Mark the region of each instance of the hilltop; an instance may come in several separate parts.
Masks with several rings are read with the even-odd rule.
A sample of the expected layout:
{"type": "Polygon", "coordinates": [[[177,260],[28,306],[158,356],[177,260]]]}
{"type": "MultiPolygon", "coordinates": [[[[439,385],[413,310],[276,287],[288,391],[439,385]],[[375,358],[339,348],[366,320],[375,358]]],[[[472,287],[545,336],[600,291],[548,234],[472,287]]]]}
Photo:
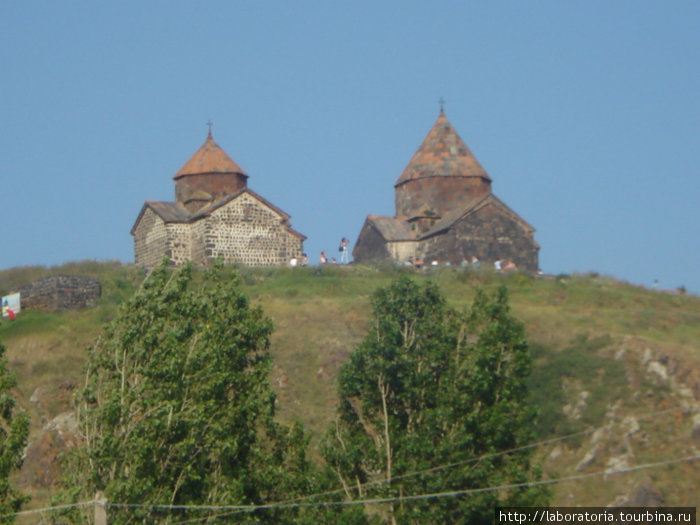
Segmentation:
{"type": "MultiPolygon", "coordinates": [[[[507,284],[514,314],[525,324],[534,359],[534,371],[530,380],[531,400],[539,408],[538,441],[578,434],[536,448],[547,480],[609,470],[617,470],[699,454],[700,442],[700,297],[655,291],[593,274],[536,279],[522,274],[499,275],[489,271],[466,272],[456,268],[444,268],[429,274],[413,273],[416,281],[434,280],[453,307],[467,307],[479,286],[488,290],[507,284]]],[[[312,447],[317,446],[319,434],[332,419],[335,405],[335,378],[339,368],[365,333],[371,292],[408,270],[362,266],[328,266],[301,268],[241,268],[242,290],[273,319],[275,328],[271,349],[275,363],[271,381],[278,395],[279,417],[286,421],[302,421],[312,435],[312,447]]],[[[55,452],[72,441],[70,407],[71,392],[82,382],[82,369],[88,345],[98,337],[103,325],[115,316],[121,303],[135,291],[145,274],[140,268],[115,262],[82,262],[52,268],[28,267],[0,271],[0,293],[4,294],[29,281],[49,275],[74,274],[98,276],[103,294],[95,306],[81,310],[56,312],[23,311],[14,322],[2,322],[0,338],[6,346],[11,369],[18,375],[18,401],[32,416],[32,431],[25,466],[17,481],[34,496],[31,508],[49,500],[56,469],[55,452]]],[[[621,474],[598,475],[553,485],[555,505],[605,505],[615,502],[697,506],[700,471],[696,464],[686,462],[621,474]]]]}

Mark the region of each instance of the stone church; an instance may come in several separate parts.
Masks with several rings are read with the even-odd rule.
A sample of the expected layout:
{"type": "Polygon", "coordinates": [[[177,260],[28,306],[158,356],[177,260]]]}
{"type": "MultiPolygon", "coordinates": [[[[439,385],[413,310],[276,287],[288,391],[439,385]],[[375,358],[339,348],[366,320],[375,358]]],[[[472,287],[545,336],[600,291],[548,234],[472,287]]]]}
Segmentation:
{"type": "Polygon", "coordinates": [[[204,266],[221,256],[225,262],[256,266],[285,265],[292,259],[301,257],[306,237],[291,227],[289,215],[247,187],[248,174],[214,141],[210,130],[204,144],[175,175],[175,202],[146,201],[130,231],[134,238],[135,263],[146,268],[155,267],[166,255],[176,265],[189,261],[204,266]]]}
{"type": "Polygon", "coordinates": [[[475,256],[483,263],[491,263],[498,259],[514,261],[518,268],[530,272],[537,272],[539,246],[534,239],[534,228],[492,193],[491,178],[457,133],[441,109],[438,119],[394,185],[396,215],[392,216],[368,215],[353,249],[354,260],[359,263],[387,260],[406,263],[410,259],[455,264],[475,256]]]}

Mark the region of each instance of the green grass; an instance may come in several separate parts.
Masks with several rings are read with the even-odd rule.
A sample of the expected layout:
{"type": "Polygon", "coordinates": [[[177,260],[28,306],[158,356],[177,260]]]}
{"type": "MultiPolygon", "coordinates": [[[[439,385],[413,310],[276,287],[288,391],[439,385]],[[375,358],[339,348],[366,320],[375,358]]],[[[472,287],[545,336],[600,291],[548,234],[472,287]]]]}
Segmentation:
{"type": "Polygon", "coordinates": [[[59,314],[36,311],[24,311],[11,322],[7,321],[3,324],[2,335],[3,339],[7,341],[17,337],[25,337],[29,335],[35,335],[43,333],[54,333],[60,326],[65,325],[65,318],[59,314]]]}
{"type": "Polygon", "coordinates": [[[384,273],[370,267],[342,266],[328,265],[323,267],[283,268],[240,268],[244,291],[252,298],[269,296],[274,297],[292,297],[307,298],[332,297],[336,299],[351,298],[370,295],[377,287],[391,280],[390,274],[384,273]]]}

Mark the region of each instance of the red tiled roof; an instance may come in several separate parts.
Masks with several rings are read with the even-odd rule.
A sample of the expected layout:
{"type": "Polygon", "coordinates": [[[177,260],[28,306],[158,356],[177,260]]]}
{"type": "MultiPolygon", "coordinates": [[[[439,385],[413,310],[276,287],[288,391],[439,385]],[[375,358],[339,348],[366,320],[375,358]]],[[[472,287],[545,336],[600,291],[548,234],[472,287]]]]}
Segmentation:
{"type": "Polygon", "coordinates": [[[410,180],[436,176],[480,177],[491,180],[487,173],[457,133],[442,111],[432,128],[394,185],[397,186],[410,180]]]}
{"type": "Polygon", "coordinates": [[[177,179],[186,175],[190,175],[208,173],[238,173],[247,177],[247,175],[239,165],[229,157],[213,139],[210,131],[205,142],[175,175],[173,178],[177,179]]]}

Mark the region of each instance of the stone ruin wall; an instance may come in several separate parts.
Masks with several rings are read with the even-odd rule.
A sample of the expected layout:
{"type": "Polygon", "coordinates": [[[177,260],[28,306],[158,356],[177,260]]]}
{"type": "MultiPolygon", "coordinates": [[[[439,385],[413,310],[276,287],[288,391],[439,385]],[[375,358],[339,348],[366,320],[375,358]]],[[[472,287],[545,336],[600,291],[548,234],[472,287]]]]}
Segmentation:
{"type": "Polygon", "coordinates": [[[303,240],[289,231],[279,214],[244,192],[240,197],[214,211],[205,221],[204,249],[205,257],[209,260],[221,257],[227,262],[256,266],[286,265],[292,257],[301,257],[303,240]]]}
{"type": "Polygon", "coordinates": [[[31,309],[48,311],[83,308],[92,305],[101,295],[101,286],[97,278],[90,276],[68,275],[57,275],[43,278],[32,282],[19,288],[22,309],[31,309]]]}
{"type": "Polygon", "coordinates": [[[158,265],[166,254],[168,249],[168,232],[162,219],[151,209],[147,208],[134,233],[135,259],[135,264],[147,268],[152,268],[158,265]]]}

